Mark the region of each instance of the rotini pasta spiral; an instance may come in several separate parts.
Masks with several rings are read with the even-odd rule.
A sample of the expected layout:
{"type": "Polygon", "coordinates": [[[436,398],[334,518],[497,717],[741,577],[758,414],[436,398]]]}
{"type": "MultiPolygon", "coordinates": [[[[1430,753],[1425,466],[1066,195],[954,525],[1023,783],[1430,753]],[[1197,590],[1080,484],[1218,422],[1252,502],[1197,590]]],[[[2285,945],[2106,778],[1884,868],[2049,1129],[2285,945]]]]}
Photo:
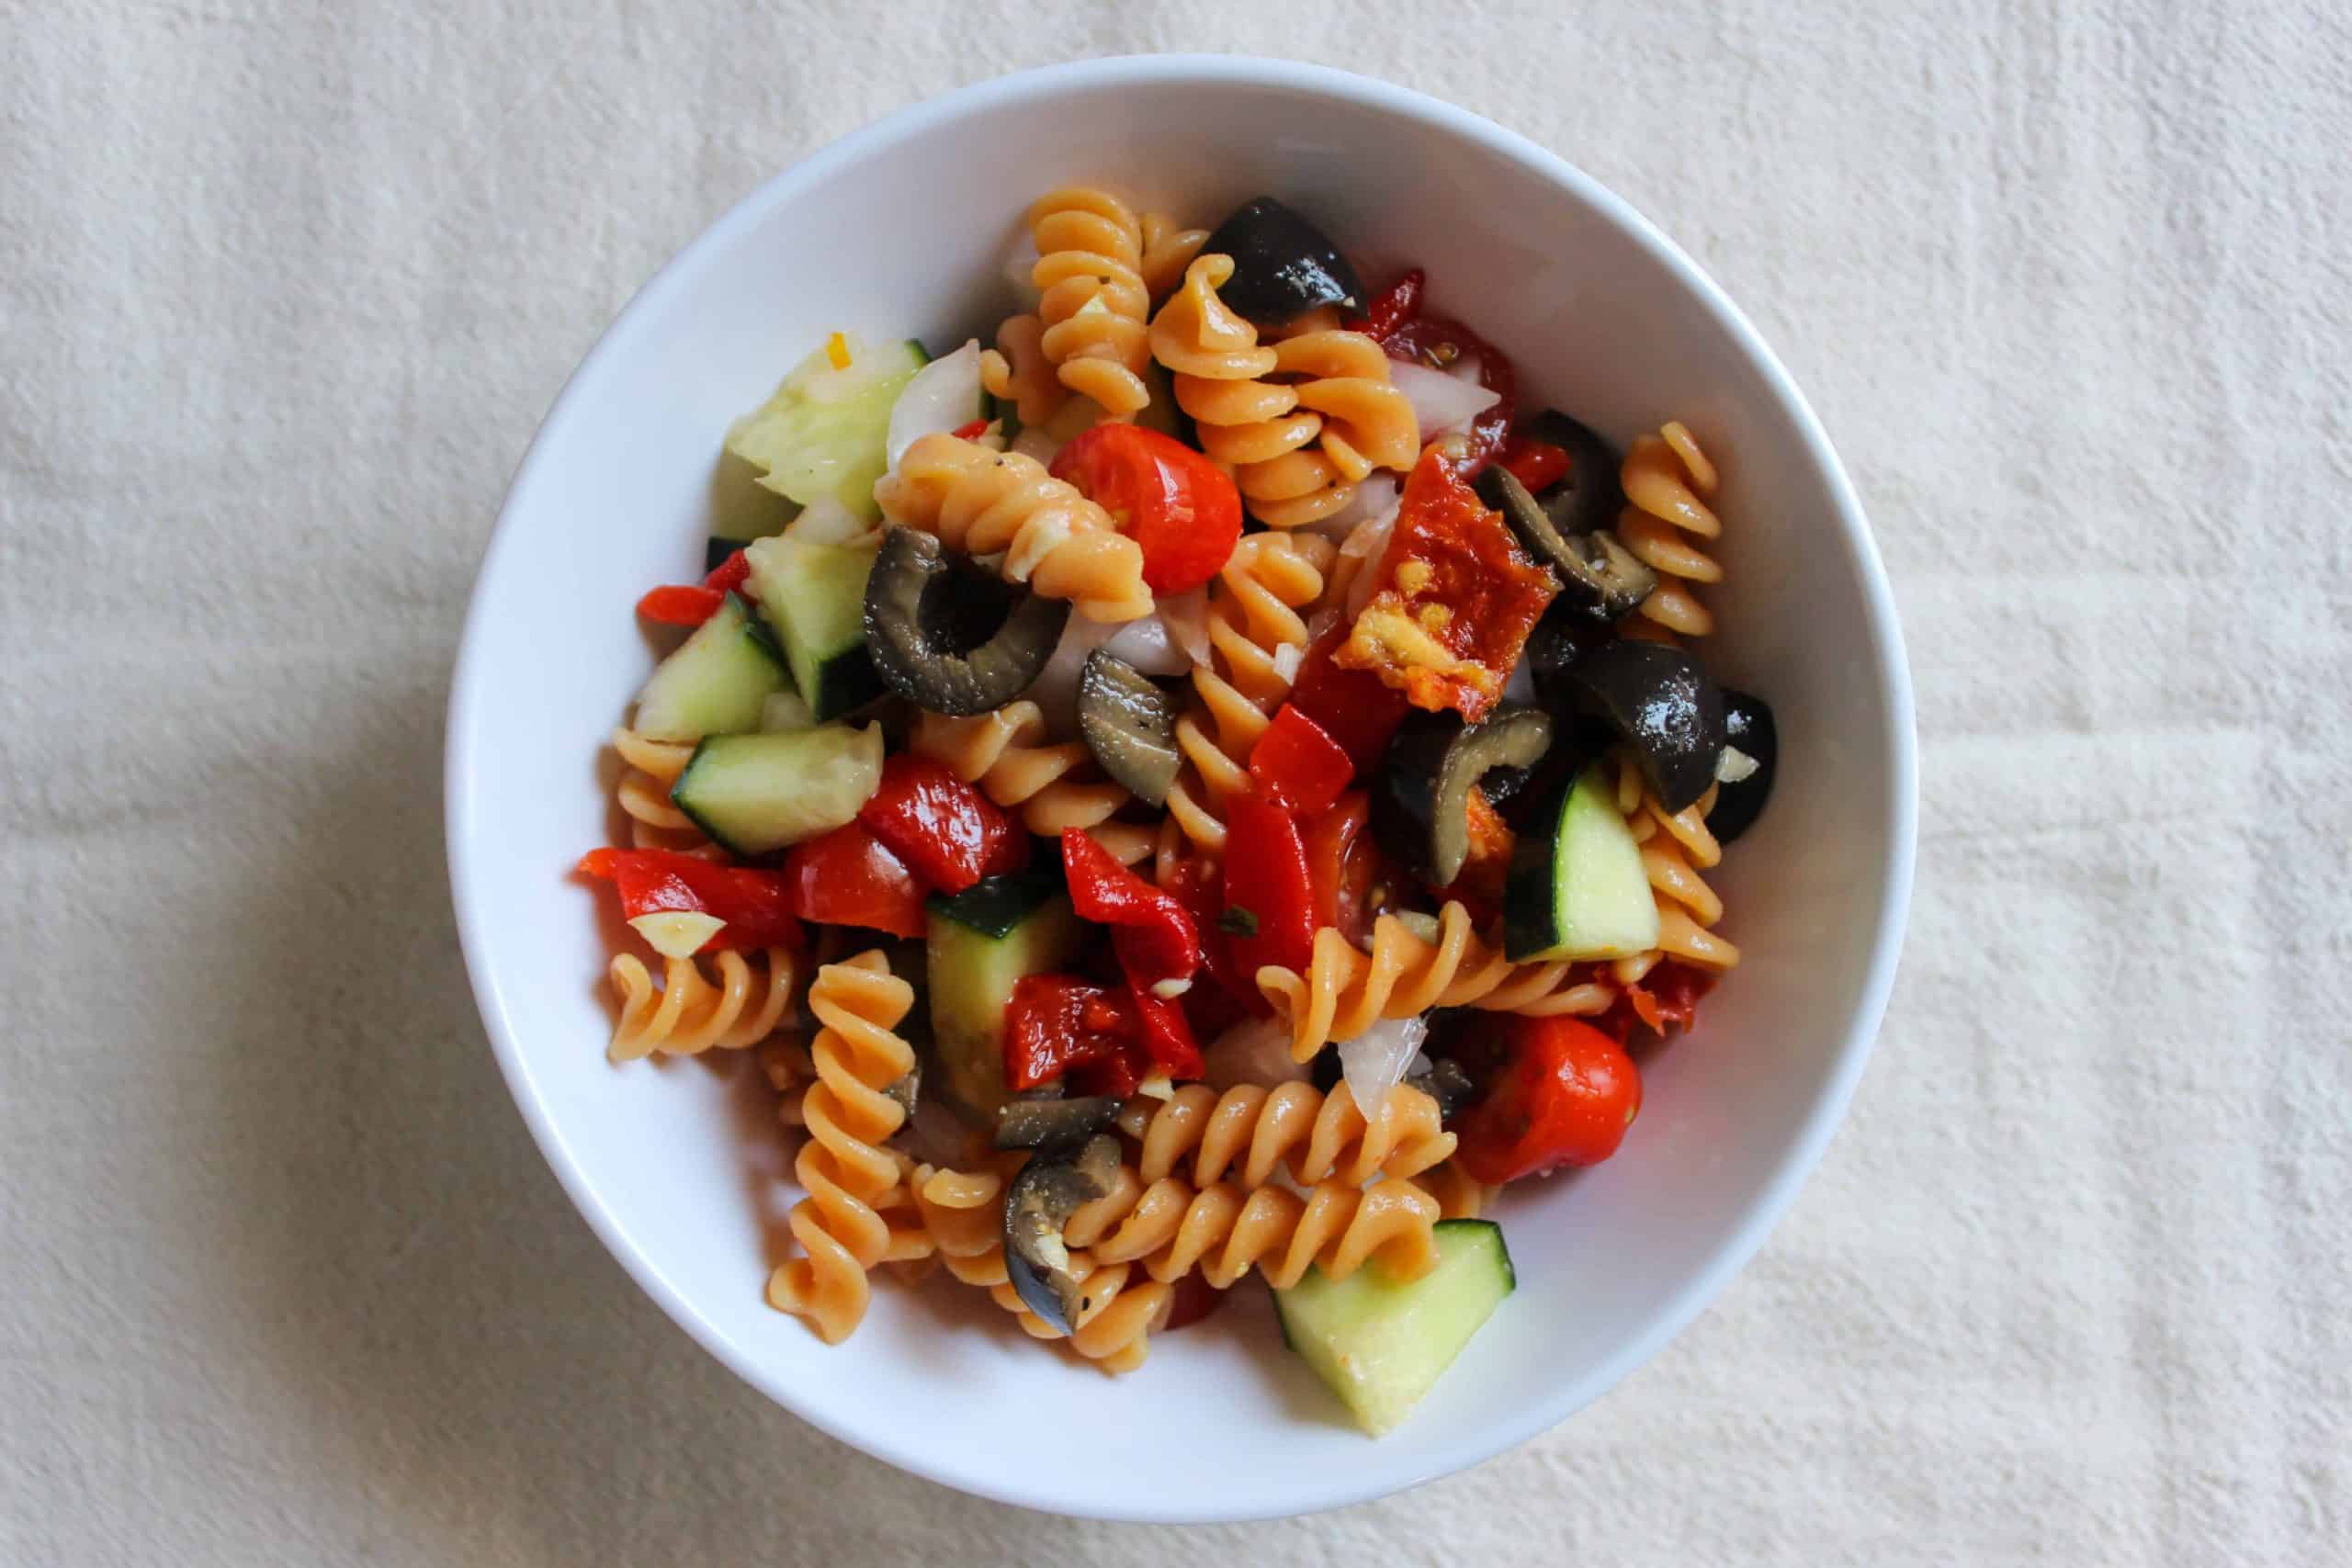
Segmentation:
{"type": "Polygon", "coordinates": [[[1188,767],[1169,792],[1166,808],[1186,836],[1211,855],[1223,852],[1223,801],[1249,786],[1247,761],[1290,687],[1295,663],[1309,639],[1303,611],[1319,600],[1335,547],[1314,535],[1255,534],[1241,538],[1211,591],[1207,623],[1212,661],[1193,671],[1195,700],[1176,723],[1176,741],[1188,767]]]}
{"type": "Polygon", "coordinates": [[[1201,1188],[1172,1175],[1147,1184],[1134,1167],[1124,1168],[1110,1194],[1074,1213],[1065,1233],[1100,1266],[1139,1262],[1156,1281],[1173,1281],[1198,1267],[1209,1286],[1227,1290],[1255,1267],[1278,1291],[1295,1285],[1312,1265],[1332,1279],[1344,1279],[1375,1256],[1399,1280],[1418,1279],[1438,1261],[1432,1229],[1441,1213],[1438,1201],[1409,1180],[1389,1178],[1363,1189],[1339,1180],[1317,1184],[1303,1194],[1275,1184],[1248,1189],[1226,1181],[1201,1188]]]}
{"type": "Polygon", "coordinates": [[[993,398],[1012,402],[1023,425],[1042,425],[1052,419],[1065,393],[1043,346],[1044,324],[1035,315],[1023,313],[1007,319],[998,329],[995,347],[981,355],[982,386],[993,398]]]}
{"type": "Polygon", "coordinates": [[[1443,1130],[1439,1104],[1424,1091],[1400,1084],[1391,1089],[1378,1115],[1367,1120],[1344,1081],[1327,1095],[1306,1083],[1290,1082],[1272,1088],[1240,1084],[1220,1094],[1203,1084],[1184,1084],[1168,1100],[1133,1100],[1122,1110],[1121,1127],[1138,1143],[1137,1169],[1148,1183],[1175,1173],[1190,1156],[1189,1180],[1204,1188],[1229,1179],[1246,1189],[1265,1185],[1283,1168],[1301,1186],[1334,1179],[1358,1188],[1378,1176],[1412,1177],[1445,1160],[1455,1149],[1455,1135],[1443,1130]]]}
{"type": "Polygon", "coordinates": [[[881,1145],[905,1122],[905,1106],[884,1090],[915,1067],[916,1053],[894,1030],[912,1006],[912,987],[892,976],[879,949],[820,968],[809,988],[808,1009],[821,1027],[809,1048],[816,1077],[803,1098],[802,1119],[809,1134],[795,1161],[795,1176],[808,1194],[790,1211],[789,1228],[806,1255],[787,1259],[771,1276],[768,1293],[772,1305],[805,1319],[826,1343],[841,1343],[861,1322],[871,1294],[866,1272],[881,1262],[920,1258],[932,1251],[928,1233],[901,1212],[897,1224],[883,1212],[902,1197],[900,1158],[881,1145]]]}
{"type": "Polygon", "coordinates": [[[1294,1059],[1306,1062],[1328,1041],[1352,1039],[1381,1020],[1412,1017],[1436,1007],[1464,1007],[1538,1016],[1599,1014],[1615,999],[1611,986],[1578,980],[1567,961],[1514,964],[1476,934],[1464,905],[1449,901],[1438,917],[1435,941],[1425,941],[1397,914],[1384,915],[1375,922],[1368,953],[1330,927],[1317,931],[1306,975],[1272,964],[1258,971],[1257,984],[1292,1028],[1294,1059]]]}
{"type": "Polygon", "coordinates": [[[765,949],[763,965],[755,967],[741,952],[719,952],[708,960],[718,976],[714,984],[695,958],[665,958],[662,983],[658,989],[644,962],[631,953],[612,958],[606,973],[620,1005],[607,1055],[615,1063],[654,1055],[695,1055],[714,1047],[741,1050],[767,1039],[788,1017],[796,976],[794,953],[786,948],[765,949]]]}
{"type": "Polygon", "coordinates": [[[1705,821],[1717,795],[1713,786],[1680,813],[1669,813],[1645,784],[1632,761],[1621,761],[1617,790],[1620,808],[1627,814],[1658,909],[1661,932],[1657,949],[1615,962],[1611,974],[1621,985],[1637,984],[1661,960],[1670,956],[1717,971],[1736,966],[1741,957],[1736,945],[1710,930],[1722,917],[1724,906],[1699,874],[1721,863],[1722,849],[1705,821]]]}
{"type": "Polygon", "coordinates": [[[976,784],[996,805],[1016,812],[1031,833],[1056,838],[1069,828],[1084,829],[1124,863],[1134,863],[1152,852],[1152,829],[1111,819],[1132,797],[1123,787],[1102,777],[1081,740],[1048,744],[1046,725],[1039,705],[1023,698],[990,713],[955,718],[926,712],[917,716],[909,744],[910,750],[941,761],[964,783],[976,784]]]}
{"type": "Polygon", "coordinates": [[[1155,602],[1142,577],[1142,552],[1135,541],[1121,536],[1104,510],[1027,456],[991,449],[951,434],[933,434],[917,438],[904,452],[896,470],[876,484],[876,500],[890,521],[933,534],[948,546],[976,557],[1001,555],[1001,574],[1050,598],[1069,600],[1082,613],[1100,622],[1128,621],[1150,613],[1155,602]]]}
{"type": "Polygon", "coordinates": [[[1716,583],[1724,579],[1720,564],[1690,542],[1690,535],[1711,541],[1721,535],[1721,521],[1707,504],[1720,485],[1717,471],[1684,424],[1669,421],[1657,435],[1639,435],[1622,464],[1621,481],[1629,504],[1622,511],[1615,532],[1627,548],[1659,574],[1657,585],[1623,626],[1626,635],[1672,642],[1676,634],[1700,637],[1713,630],[1713,615],[1690,590],[1689,583],[1716,583]]]}
{"type": "Polygon", "coordinates": [[[1493,1202],[1499,1188],[1478,1181],[1451,1159],[1414,1177],[1413,1180],[1438,1203],[1442,1219],[1478,1219],[1493,1202]]]}
{"type": "Polygon", "coordinates": [[[1145,212],[1140,219],[1141,263],[1139,269],[1148,293],[1154,299],[1164,297],[1180,286],[1184,272],[1210,234],[1204,229],[1180,229],[1175,219],[1166,213],[1145,212]]]}
{"type": "Polygon", "coordinates": [[[1289,335],[1272,346],[1261,345],[1256,329],[1224,304],[1216,290],[1233,273],[1232,258],[1210,253],[1193,258],[1179,288],[1151,321],[1151,355],[1173,374],[1174,400],[1195,422],[1203,450],[1230,467],[1251,515],[1275,528],[1294,528],[1329,517],[1348,503],[1356,484],[1375,467],[1409,468],[1419,451],[1419,428],[1409,400],[1389,383],[1385,355],[1370,337],[1327,327],[1289,335]]]}
{"type": "MultiPolygon", "coordinates": [[[[1142,1276],[1129,1263],[1109,1263],[1080,1249],[1072,1249],[1070,1268],[1079,1281],[1080,1298],[1068,1342],[1077,1353],[1107,1372],[1121,1374],[1139,1370],[1148,1357],[1149,1335],[1166,1324],[1174,1299],[1170,1284],[1142,1276]]],[[[1058,1329],[1032,1314],[1008,1281],[989,1287],[990,1297],[1035,1338],[1062,1338],[1058,1329]]]]}
{"type": "Polygon", "coordinates": [[[1001,1170],[965,1171],[918,1166],[908,1179],[914,1205],[939,1258],[952,1275],[967,1283],[986,1287],[1008,1282],[1001,1247],[1004,1194],[1009,1176],[1022,1162],[1015,1156],[1001,1170]]]}
{"type": "Polygon", "coordinates": [[[1149,357],[1146,340],[1150,295],[1142,273],[1144,243],[1140,223],[1129,207],[1109,193],[1093,187],[1068,186],[1050,192],[1032,205],[1027,218],[1039,256],[1031,276],[1040,291],[1041,346],[1064,388],[1092,400],[1113,420],[1129,420],[1149,401],[1149,388],[1141,376],[1149,357]]]}
{"type": "Polygon", "coordinates": [[[723,854],[671,800],[670,792],[694,752],[693,744],[653,740],[626,727],[614,731],[612,742],[625,767],[616,793],[621,808],[630,819],[630,846],[671,850],[713,860],[724,859],[723,854]]]}

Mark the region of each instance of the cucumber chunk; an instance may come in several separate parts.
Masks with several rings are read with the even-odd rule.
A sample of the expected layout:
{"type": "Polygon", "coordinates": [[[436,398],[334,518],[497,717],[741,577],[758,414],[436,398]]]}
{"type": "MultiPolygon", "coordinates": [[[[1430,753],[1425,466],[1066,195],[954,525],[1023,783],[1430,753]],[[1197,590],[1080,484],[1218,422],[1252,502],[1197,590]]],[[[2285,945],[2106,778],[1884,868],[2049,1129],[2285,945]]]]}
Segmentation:
{"type": "Polygon", "coordinates": [[[1406,1417],[1515,1286],[1515,1275],[1499,1226],[1487,1220],[1452,1220],[1433,1227],[1440,1259],[1432,1272],[1403,1283],[1389,1277],[1376,1259],[1337,1282],[1313,1269],[1292,1289],[1274,1292],[1284,1344],[1302,1356],[1340,1399],[1366,1432],[1377,1438],[1393,1429],[1406,1417]]]}
{"type": "Polygon", "coordinates": [[[955,896],[934,896],[927,903],[927,949],[933,1032],[945,1089],[969,1110],[991,1120],[1008,1097],[1003,1066],[1005,1015],[1014,986],[1025,976],[1061,968],[1076,955],[1084,931],[1050,865],[1040,864],[1022,873],[989,878],[955,896]]]}
{"type": "Polygon", "coordinates": [[[1616,804],[1615,792],[1604,767],[1589,768],[1561,797],[1542,810],[1540,829],[1521,836],[1515,850],[1505,892],[1505,952],[1510,961],[1594,960],[1628,956],[1654,949],[1659,939],[1659,917],[1637,843],[1616,804]]]}
{"type": "Polygon", "coordinates": [[[786,687],[786,671],[759,618],[739,595],[729,594],[718,611],[661,663],[639,693],[633,728],[649,739],[681,742],[758,729],[765,697],[786,687]]]}
{"type": "Polygon", "coordinates": [[[910,340],[872,346],[851,343],[847,367],[836,367],[822,345],[791,372],[765,403],[737,420],[728,434],[726,448],[751,464],[760,474],[760,484],[806,506],[829,495],[867,521],[880,517],[871,491],[885,470],[888,416],[901,390],[926,361],[920,344],[910,340]]]}
{"type": "Polygon", "coordinates": [[[749,856],[784,848],[847,824],[879,787],[885,745],[880,727],[872,723],[860,730],[834,723],[799,731],[710,737],[698,747],[672,790],[672,801],[717,842],[736,854],[749,856]]]}
{"type": "Polygon", "coordinates": [[[818,722],[841,716],[881,694],[884,686],[867,654],[864,621],[865,587],[876,556],[875,547],[817,543],[788,534],[749,546],[750,586],[784,651],[795,683],[818,722]]]}

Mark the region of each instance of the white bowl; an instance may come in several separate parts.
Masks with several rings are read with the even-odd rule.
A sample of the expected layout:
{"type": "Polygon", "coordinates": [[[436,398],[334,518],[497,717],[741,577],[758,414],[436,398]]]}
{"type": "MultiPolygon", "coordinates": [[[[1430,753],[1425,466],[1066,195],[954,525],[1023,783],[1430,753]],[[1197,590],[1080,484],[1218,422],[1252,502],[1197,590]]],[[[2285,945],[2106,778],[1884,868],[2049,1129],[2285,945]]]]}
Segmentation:
{"type": "Polygon", "coordinates": [[[884,1461],[966,1491],[1044,1509],[1139,1520],[1203,1521],[1283,1515],[1373,1498],[1478,1461],[1551,1427],[1611,1387],[1693,1317],[1759,1244],[1830,1137],[1865,1060],[1895,967],[1914,852],[1914,734],[1908,679],[1891,598],[1853,488],[1803,397],[1748,322],[1691,261],[1616,197],[1553,154],[1467,112],[1379,82],[1299,64],[1235,58],[1165,57],[1083,62],[985,83],[899,112],[772,179],[701,235],[632,300],[561,392],[518,473],[483,562],[454,680],[446,780],[451,876],[465,954],[491,1040],[528,1126],[582,1213],[642,1288],[718,1358],[806,1420],[884,1461]],[[1243,197],[1272,190],[1315,216],[1375,283],[1408,264],[1427,267],[1432,298],[1514,355],[1528,406],[1555,402],[1621,441],[1672,417],[1688,422],[1724,468],[1726,583],[1708,595],[1723,625],[1707,653],[1723,676],[1775,704],[1783,751],[1775,799],[1716,880],[1745,961],[1708,1002],[1700,1028],[1650,1064],[1643,1114],[1616,1158],[1580,1175],[1514,1190],[1500,1210],[1519,1286],[1407,1426],[1377,1443],[1354,1431],[1252,1300],[1157,1343],[1143,1371],[1117,1381],[1029,1340],[968,1288],[878,1281],[873,1312],[847,1346],[831,1349],[762,1299],[781,1204],[770,1110],[746,1063],[607,1066],[601,899],[568,875],[575,857],[610,835],[605,741],[650,664],[630,607],[646,586],[697,574],[722,433],[829,329],[956,343],[1002,311],[1001,259],[1033,196],[1080,177],[1206,222],[1243,197]]]}

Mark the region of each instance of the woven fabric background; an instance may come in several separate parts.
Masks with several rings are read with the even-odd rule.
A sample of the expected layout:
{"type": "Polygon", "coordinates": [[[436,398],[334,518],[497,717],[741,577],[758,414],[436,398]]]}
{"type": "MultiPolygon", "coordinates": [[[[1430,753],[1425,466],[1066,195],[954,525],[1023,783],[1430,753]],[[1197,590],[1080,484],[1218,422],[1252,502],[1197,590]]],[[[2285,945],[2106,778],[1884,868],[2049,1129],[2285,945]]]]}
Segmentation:
{"type": "Polygon", "coordinates": [[[510,4],[0,0],[0,1560],[12,1563],[1461,1563],[2310,1562],[2352,1561],[2352,889],[2351,595],[2352,20],[2326,0],[2239,6],[2151,0],[1358,4],[512,0],[510,4]],[[1847,1127],[1766,1250],[1691,1331],[1583,1416],[1508,1457],[1385,1504],[1246,1529],[1145,1530],[1041,1517],[956,1496],[835,1446],[734,1382],[634,1291],[565,1202],[506,1099],[467,995],[441,869],[441,709],[466,590],[508,475],[565,375],[641,279],[763,175],[898,105],[1005,70],[1080,55],[1179,48],[1285,54],[1381,74],[1476,108],[1564,152],[1657,219],[1742,300],[1812,396],[1865,494],[1906,621],[1925,742],[1919,890],[1900,987],[1847,1127]]]}

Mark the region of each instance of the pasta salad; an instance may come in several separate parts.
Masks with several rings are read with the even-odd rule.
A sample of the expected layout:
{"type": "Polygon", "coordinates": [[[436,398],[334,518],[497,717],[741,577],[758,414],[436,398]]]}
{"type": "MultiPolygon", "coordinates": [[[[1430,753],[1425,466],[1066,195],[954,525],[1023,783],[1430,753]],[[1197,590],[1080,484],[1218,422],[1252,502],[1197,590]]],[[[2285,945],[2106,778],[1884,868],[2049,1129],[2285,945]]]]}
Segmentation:
{"type": "Polygon", "coordinates": [[[1689,429],[1670,422],[1620,450],[1564,412],[1523,404],[1507,352],[1435,306],[1418,269],[1375,293],[1308,217],[1262,196],[1203,231],[1091,187],[1064,187],[1029,209],[1023,310],[949,353],[832,332],[725,441],[781,502],[749,538],[712,538],[704,580],[647,592],[638,615],[676,636],[616,734],[620,837],[578,867],[613,893],[641,947],[612,957],[613,1059],[752,1048],[797,1145],[792,1253],[767,1282],[772,1304],[837,1343],[861,1323],[875,1272],[944,1274],[988,1295],[1019,1328],[1114,1373],[1141,1366],[1151,1336],[1206,1317],[1253,1275],[1272,1291],[1285,1337],[1374,1435],[1399,1423],[1514,1287],[1509,1251],[1488,1210],[1501,1186],[1614,1155],[1641,1109],[1640,1054],[1690,1026],[1708,987],[1739,960],[1705,874],[1764,807],[1778,760],[1770,707],[1713,679],[1691,649],[1711,634],[1718,473],[1689,429]]]}

